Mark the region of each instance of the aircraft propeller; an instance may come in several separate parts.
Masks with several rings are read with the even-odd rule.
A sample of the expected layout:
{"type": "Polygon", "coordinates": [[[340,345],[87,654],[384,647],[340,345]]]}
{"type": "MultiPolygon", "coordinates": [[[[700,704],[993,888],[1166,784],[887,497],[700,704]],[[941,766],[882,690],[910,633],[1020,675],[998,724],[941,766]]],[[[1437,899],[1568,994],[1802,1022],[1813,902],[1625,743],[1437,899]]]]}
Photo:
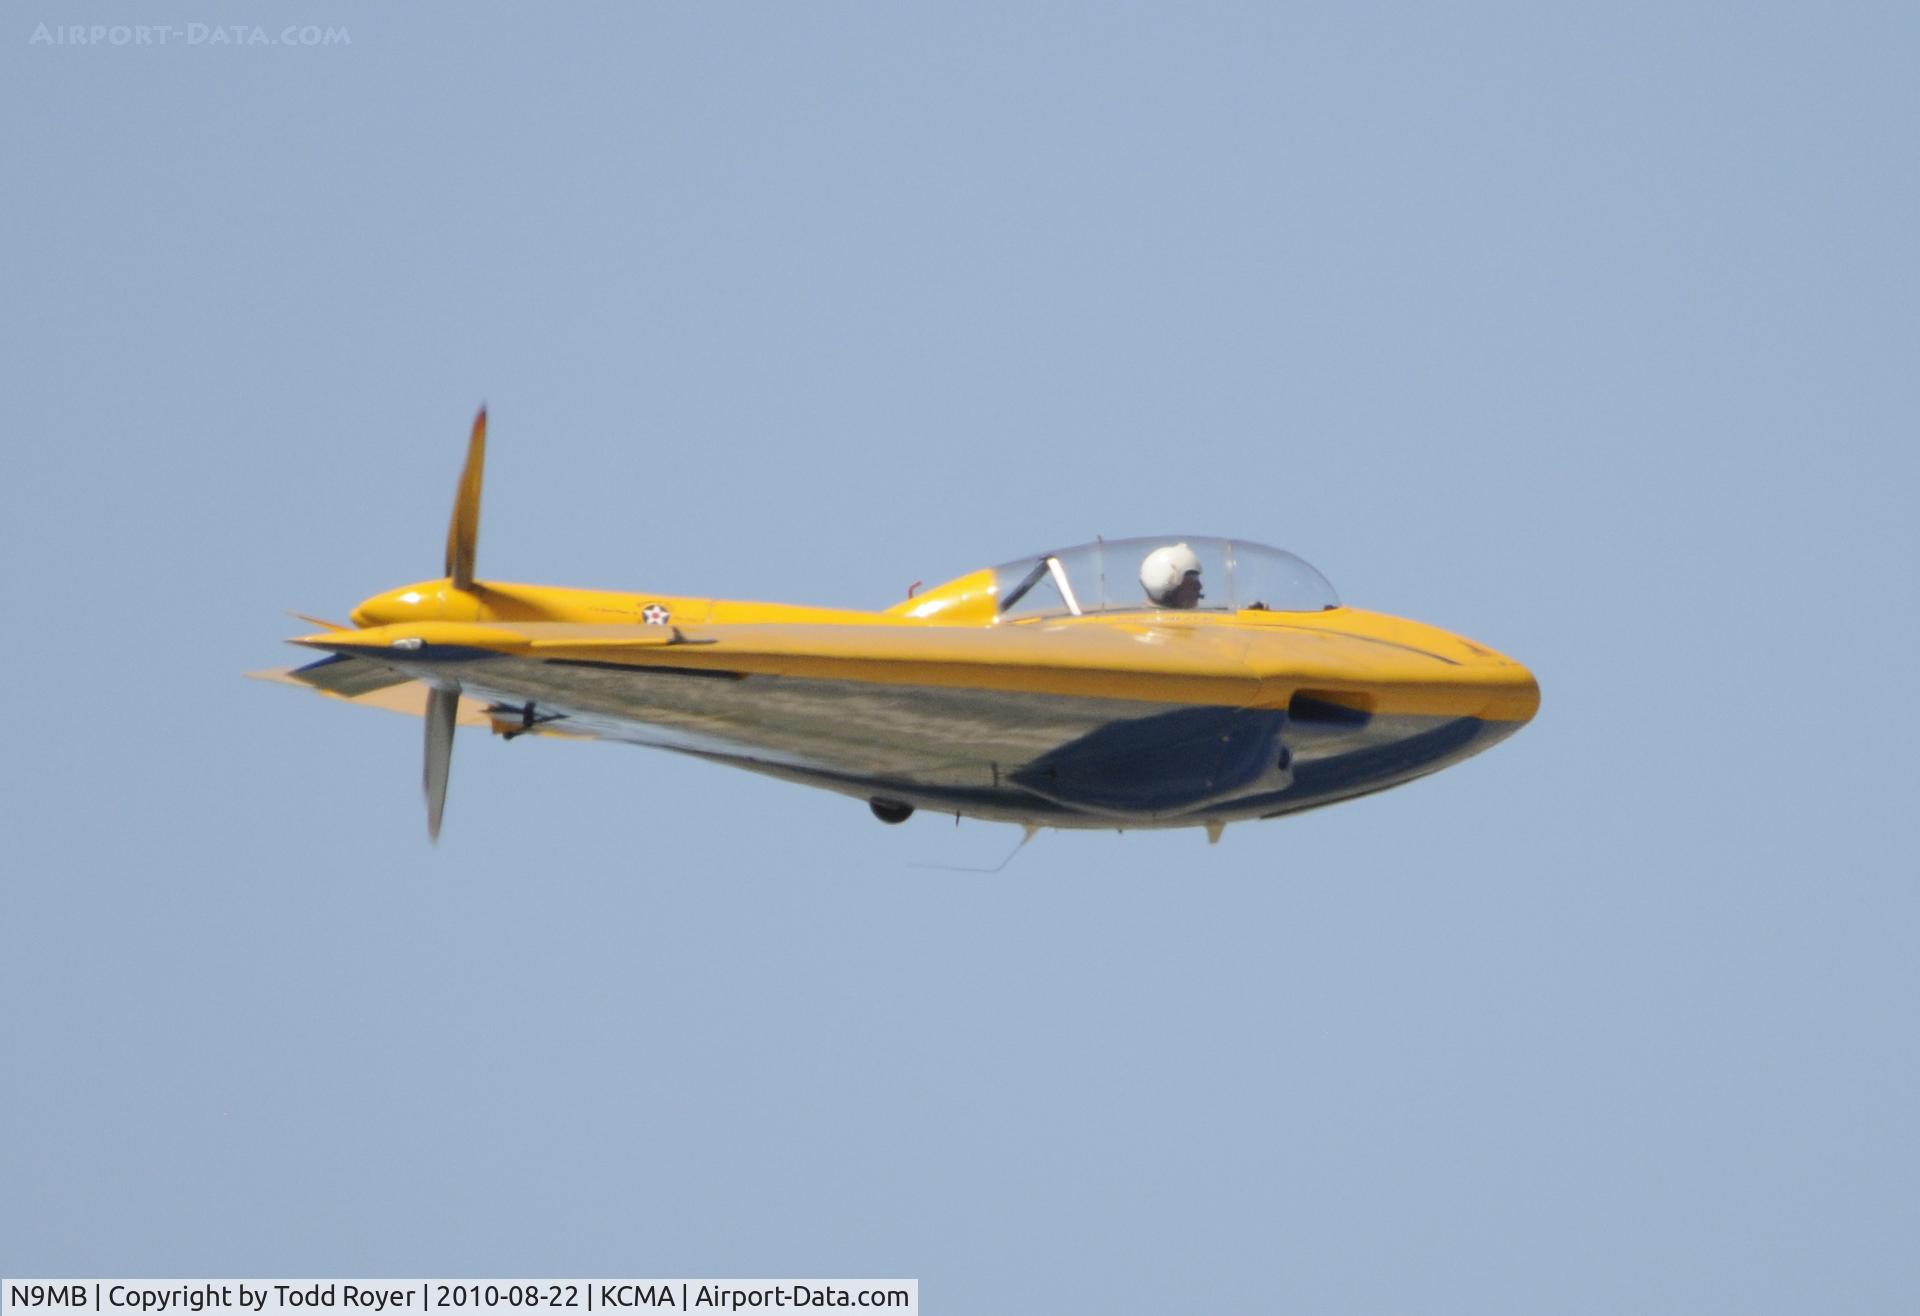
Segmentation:
{"type": "MultiPolygon", "coordinates": [[[[475,584],[474,570],[486,443],[487,411],[483,404],[474,421],[465,465],[460,479],[448,534],[445,568],[452,589],[469,593],[475,584]]],[[[444,811],[460,691],[435,687],[430,690],[426,719],[423,783],[430,840],[437,841],[444,811]]]]}

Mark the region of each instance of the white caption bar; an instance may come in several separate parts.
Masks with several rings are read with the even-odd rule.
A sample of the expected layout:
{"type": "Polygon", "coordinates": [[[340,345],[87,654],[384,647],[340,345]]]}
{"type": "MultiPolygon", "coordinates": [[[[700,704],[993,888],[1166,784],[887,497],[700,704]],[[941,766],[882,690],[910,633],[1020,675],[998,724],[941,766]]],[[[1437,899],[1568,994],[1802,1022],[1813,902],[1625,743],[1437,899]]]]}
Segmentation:
{"type": "Polygon", "coordinates": [[[652,1311],[880,1311],[918,1316],[918,1282],[914,1279],[647,1279],[343,1280],[199,1279],[141,1280],[68,1279],[0,1280],[0,1316],[57,1316],[81,1312],[115,1316],[199,1316],[204,1313],[298,1313],[302,1316],[341,1316],[518,1313],[522,1316],[582,1316],[586,1313],[652,1311]]]}

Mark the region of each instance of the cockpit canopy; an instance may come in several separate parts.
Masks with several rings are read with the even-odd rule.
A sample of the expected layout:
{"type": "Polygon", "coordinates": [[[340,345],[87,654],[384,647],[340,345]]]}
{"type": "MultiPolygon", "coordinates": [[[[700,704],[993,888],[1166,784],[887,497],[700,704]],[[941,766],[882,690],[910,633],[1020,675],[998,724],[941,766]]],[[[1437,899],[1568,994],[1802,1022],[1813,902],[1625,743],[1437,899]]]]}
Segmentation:
{"type": "Polygon", "coordinates": [[[1000,619],[1189,607],[1210,611],[1318,611],[1340,606],[1331,584],[1313,566],[1291,553],[1253,542],[1200,536],[1169,536],[1098,541],[1010,562],[993,569],[1000,619]],[[1159,599],[1151,595],[1141,573],[1152,557],[1154,569],[1164,571],[1169,560],[1179,569],[1198,565],[1198,599],[1190,585],[1176,596],[1156,587],[1159,599]]]}

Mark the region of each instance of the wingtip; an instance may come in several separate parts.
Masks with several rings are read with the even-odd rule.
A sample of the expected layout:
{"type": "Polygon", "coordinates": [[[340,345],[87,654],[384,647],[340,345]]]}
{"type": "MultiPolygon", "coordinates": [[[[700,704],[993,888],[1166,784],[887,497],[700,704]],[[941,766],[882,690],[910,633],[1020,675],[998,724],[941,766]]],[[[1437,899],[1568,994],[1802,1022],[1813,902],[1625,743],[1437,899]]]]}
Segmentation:
{"type": "Polygon", "coordinates": [[[354,631],[345,630],[319,633],[289,638],[286,642],[293,645],[309,648],[336,652],[344,649],[355,648],[363,649],[377,647],[360,641],[354,631]]]}

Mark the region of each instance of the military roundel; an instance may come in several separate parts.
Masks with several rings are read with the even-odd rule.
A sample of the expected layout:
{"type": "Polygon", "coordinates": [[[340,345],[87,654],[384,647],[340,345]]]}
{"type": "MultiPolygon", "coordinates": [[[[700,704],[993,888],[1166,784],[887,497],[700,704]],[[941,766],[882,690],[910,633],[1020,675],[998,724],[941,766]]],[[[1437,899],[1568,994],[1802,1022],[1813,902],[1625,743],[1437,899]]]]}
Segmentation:
{"type": "Polygon", "coordinates": [[[653,603],[646,606],[642,612],[644,623],[651,625],[666,625],[670,620],[670,612],[668,608],[658,603],[653,603]]]}

